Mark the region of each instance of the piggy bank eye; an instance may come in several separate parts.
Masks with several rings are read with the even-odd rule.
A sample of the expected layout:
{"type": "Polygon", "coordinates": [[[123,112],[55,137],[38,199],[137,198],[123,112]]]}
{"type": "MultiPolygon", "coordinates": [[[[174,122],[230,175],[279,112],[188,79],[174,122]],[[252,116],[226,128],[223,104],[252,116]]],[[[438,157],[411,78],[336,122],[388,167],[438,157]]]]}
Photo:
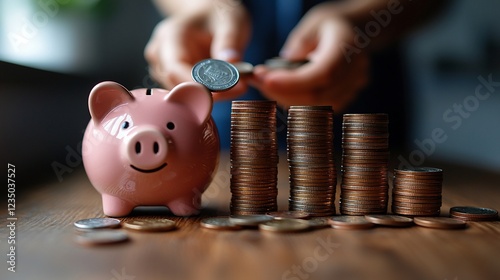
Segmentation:
{"type": "Polygon", "coordinates": [[[171,130],[175,129],[175,124],[172,122],[168,122],[166,126],[167,128],[167,129],[171,130]]]}
{"type": "Polygon", "coordinates": [[[122,129],[126,129],[129,128],[130,124],[128,121],[124,121],[121,126],[122,129]]]}

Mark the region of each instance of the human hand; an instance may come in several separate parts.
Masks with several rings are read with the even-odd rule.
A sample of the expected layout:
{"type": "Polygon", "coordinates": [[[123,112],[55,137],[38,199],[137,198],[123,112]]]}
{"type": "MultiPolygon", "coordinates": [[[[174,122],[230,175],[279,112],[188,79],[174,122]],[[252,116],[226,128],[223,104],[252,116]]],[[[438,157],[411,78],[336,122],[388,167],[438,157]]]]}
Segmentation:
{"type": "MultiPolygon", "coordinates": [[[[170,16],[157,25],[145,49],[145,56],[150,66],[150,73],[154,79],[166,88],[171,88],[182,82],[192,81],[191,70],[194,64],[209,57],[233,62],[240,61],[245,47],[249,40],[251,27],[249,17],[246,10],[241,3],[233,0],[218,0],[201,12],[193,14],[178,14],[170,16]]],[[[241,78],[236,87],[224,92],[213,92],[214,101],[235,98],[245,92],[248,86],[245,78],[241,78]]]]}
{"type": "Polygon", "coordinates": [[[309,63],[295,69],[288,70],[282,69],[272,70],[262,65],[257,66],[254,70],[254,75],[250,83],[257,88],[268,98],[276,101],[281,105],[286,107],[292,105],[332,105],[335,111],[342,111],[348,104],[354,100],[359,90],[366,85],[369,79],[369,60],[365,51],[346,57],[344,53],[345,44],[353,45],[354,33],[352,26],[335,11],[335,3],[323,3],[309,11],[290,34],[282,50],[281,56],[286,59],[294,61],[308,59],[309,63]]]}

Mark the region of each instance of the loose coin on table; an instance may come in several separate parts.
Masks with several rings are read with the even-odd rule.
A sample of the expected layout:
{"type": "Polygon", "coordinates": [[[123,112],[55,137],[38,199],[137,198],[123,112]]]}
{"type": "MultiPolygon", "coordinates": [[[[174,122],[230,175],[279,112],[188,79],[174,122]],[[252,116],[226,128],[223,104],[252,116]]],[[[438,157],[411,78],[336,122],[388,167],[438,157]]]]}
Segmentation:
{"type": "Polygon", "coordinates": [[[466,221],[487,221],[498,220],[498,211],[494,209],[478,207],[466,206],[456,206],[450,208],[450,217],[457,219],[460,219],[466,221]]]}
{"type": "Polygon", "coordinates": [[[412,218],[395,215],[365,215],[365,218],[369,221],[375,224],[379,225],[397,227],[404,227],[413,225],[413,220],[412,218]]]}
{"type": "Polygon", "coordinates": [[[84,219],[74,222],[74,226],[81,229],[95,229],[114,228],[119,227],[121,222],[117,219],[113,218],[90,218],[88,219],[84,219]]]}
{"type": "Polygon", "coordinates": [[[229,217],[229,221],[233,223],[234,224],[242,226],[258,226],[259,224],[273,220],[273,217],[266,215],[234,215],[229,217]]]}
{"type": "Polygon", "coordinates": [[[329,218],[325,217],[313,217],[313,218],[306,220],[311,228],[316,229],[322,228],[330,226],[329,221],[328,223],[329,218]]]}
{"type": "Polygon", "coordinates": [[[235,86],[239,80],[239,75],[238,71],[235,66],[227,62],[221,60],[211,59],[207,59],[199,62],[194,65],[192,69],[192,78],[197,82],[205,86],[211,91],[215,92],[224,91],[228,90],[235,86]]]}
{"type": "Polygon", "coordinates": [[[203,219],[200,223],[202,227],[210,229],[223,230],[237,230],[243,228],[239,225],[235,224],[234,223],[230,221],[229,217],[210,217],[212,218],[207,218],[203,219]]]}
{"type": "Polygon", "coordinates": [[[123,221],[123,227],[130,229],[142,231],[168,231],[172,230],[176,228],[175,222],[171,220],[162,218],[158,219],[152,218],[134,218],[134,219],[123,221]]]}
{"type": "Polygon", "coordinates": [[[414,223],[420,226],[424,227],[440,229],[461,229],[466,227],[466,223],[465,221],[457,220],[452,218],[442,217],[415,217],[414,219],[414,223]]]}
{"type": "Polygon", "coordinates": [[[279,220],[274,220],[259,224],[259,229],[261,230],[275,232],[295,232],[307,230],[310,227],[308,221],[299,219],[281,219],[279,220]]]}
{"type": "Polygon", "coordinates": [[[128,236],[126,232],[121,230],[102,229],[104,230],[91,231],[83,232],[75,236],[75,241],[82,245],[102,245],[107,244],[118,243],[123,242],[128,240],[128,236]]]}
{"type": "Polygon", "coordinates": [[[340,229],[366,229],[371,228],[375,225],[369,221],[363,216],[335,216],[330,218],[328,222],[333,228],[340,229]]]}
{"type": "Polygon", "coordinates": [[[301,211],[273,211],[275,212],[270,212],[266,214],[276,219],[305,219],[309,217],[309,215],[307,212],[301,211]]]}

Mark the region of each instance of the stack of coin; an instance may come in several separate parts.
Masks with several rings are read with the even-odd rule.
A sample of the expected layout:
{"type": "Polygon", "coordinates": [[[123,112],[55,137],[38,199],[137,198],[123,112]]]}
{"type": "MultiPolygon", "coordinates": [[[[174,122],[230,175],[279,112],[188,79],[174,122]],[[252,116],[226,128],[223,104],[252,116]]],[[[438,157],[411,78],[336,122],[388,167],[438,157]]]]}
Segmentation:
{"type": "Polygon", "coordinates": [[[388,114],[344,114],[343,119],[343,123],[342,148],[343,152],[342,161],[342,179],[340,203],[340,210],[343,215],[350,215],[382,214],[387,212],[388,194],[388,178],[387,174],[389,153],[388,148],[388,114]]]}
{"type": "Polygon", "coordinates": [[[461,220],[466,221],[493,221],[498,220],[498,211],[494,209],[488,208],[479,207],[465,206],[456,206],[450,208],[450,217],[461,220]]]}
{"type": "Polygon", "coordinates": [[[334,162],[333,141],[333,109],[329,106],[291,106],[288,112],[288,126],[287,137],[288,159],[290,174],[290,186],[289,209],[292,211],[301,211],[305,212],[311,216],[326,216],[335,214],[335,208],[334,204],[337,176],[334,162]]]}
{"type": "Polygon", "coordinates": [[[406,169],[398,169],[394,170],[392,212],[396,214],[412,216],[437,216],[440,214],[443,174],[442,169],[425,167],[420,168],[406,169]]]}
{"type": "Polygon", "coordinates": [[[244,215],[263,214],[277,210],[277,170],[278,158],[276,136],[276,101],[233,101],[231,113],[231,145],[230,149],[231,165],[231,191],[232,195],[230,209],[232,215],[244,215]]]}

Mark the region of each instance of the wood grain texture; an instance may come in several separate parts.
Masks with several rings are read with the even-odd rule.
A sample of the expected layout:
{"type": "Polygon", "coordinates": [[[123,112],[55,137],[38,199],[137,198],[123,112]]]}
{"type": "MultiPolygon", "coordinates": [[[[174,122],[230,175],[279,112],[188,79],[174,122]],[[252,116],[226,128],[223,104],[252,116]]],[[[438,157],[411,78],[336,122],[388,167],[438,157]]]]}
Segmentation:
{"type": "MultiPolygon", "coordinates": [[[[207,216],[227,215],[229,211],[229,154],[224,152],[215,180],[204,195],[203,210],[201,216],[187,218],[173,217],[165,207],[135,209],[132,216],[167,217],[177,221],[177,230],[163,233],[145,233],[128,230],[131,240],[125,243],[98,247],[84,247],[74,243],[75,229],[72,222],[80,219],[94,217],[103,217],[100,196],[90,184],[84,172],[75,174],[61,183],[55,182],[26,193],[17,205],[17,273],[8,272],[6,261],[0,265],[0,279],[113,279],[117,280],[168,279],[346,279],[458,279],[500,279],[500,221],[475,223],[471,222],[465,230],[445,230],[429,229],[416,226],[409,228],[390,228],[380,227],[363,231],[351,231],[328,228],[296,234],[280,234],[261,232],[257,230],[219,231],[201,228],[198,221],[207,216]]],[[[452,205],[467,205],[500,208],[500,174],[488,173],[466,168],[446,165],[445,174],[442,211],[445,216],[452,205]]],[[[288,175],[286,164],[286,156],[282,155],[280,161],[279,184],[279,209],[287,209],[288,175]]],[[[5,261],[7,253],[6,207],[2,207],[0,249],[5,261]]]]}

